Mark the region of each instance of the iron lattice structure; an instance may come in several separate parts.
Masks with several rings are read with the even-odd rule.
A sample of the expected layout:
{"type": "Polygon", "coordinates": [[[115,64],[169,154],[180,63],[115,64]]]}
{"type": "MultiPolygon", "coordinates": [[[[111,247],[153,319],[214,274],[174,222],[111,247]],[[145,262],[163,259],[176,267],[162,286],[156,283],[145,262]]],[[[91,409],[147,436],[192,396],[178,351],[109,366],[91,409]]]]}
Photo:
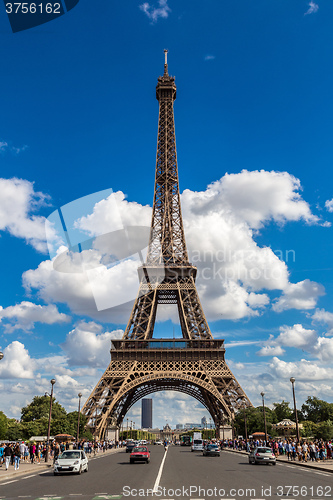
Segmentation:
{"type": "Polygon", "coordinates": [[[164,76],[158,78],[156,96],[159,102],[159,117],[154,200],[149,244],[146,263],[138,269],[140,281],[139,290],[122,341],[112,341],[111,362],[85,404],[82,411],[89,418],[88,423],[94,426],[96,438],[102,438],[109,425],[120,427],[126,413],[141,398],[154,392],[165,390],[175,390],[191,395],[206,407],[215,422],[217,433],[225,418],[232,419],[235,411],[242,406],[253,406],[225,362],[224,340],[214,340],[200,302],[195,284],[197,268],[189,263],[185,240],[180,201],[173,106],[176,95],[175,78],[168,75],[167,54],[165,50],[164,76]],[[177,304],[183,340],[153,340],[153,334],[158,304],[177,304]]]}

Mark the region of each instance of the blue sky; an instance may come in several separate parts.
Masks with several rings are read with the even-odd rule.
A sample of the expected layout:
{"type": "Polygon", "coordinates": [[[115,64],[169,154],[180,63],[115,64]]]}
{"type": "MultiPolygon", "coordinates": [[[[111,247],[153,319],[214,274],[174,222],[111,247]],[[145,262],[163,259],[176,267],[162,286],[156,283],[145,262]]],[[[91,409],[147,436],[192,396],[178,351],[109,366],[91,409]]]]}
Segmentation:
{"type": "MultiPolygon", "coordinates": [[[[18,417],[22,406],[49,388],[49,379],[56,375],[56,396],[68,411],[76,408],[78,391],[87,398],[108,363],[110,338],[122,335],[131,307],[121,307],[120,274],[128,285],[126,300],[133,300],[138,286],[133,259],[111,273],[99,265],[107,279],[92,285],[86,275],[54,271],[46,246],[45,219],[61,207],[81,199],[82,213],[76,212],[76,228],[86,240],[112,231],[116,224],[110,215],[116,203],[122,218],[134,225],[148,225],[153,197],[158,109],[155,93],[157,78],[163,71],[163,48],[169,48],[169,73],[176,76],[177,92],[175,111],[178,161],[185,229],[189,251],[199,270],[198,289],[214,336],[226,339],[227,362],[255,406],[260,403],[260,390],[264,390],[268,404],[291,397],[290,376],[295,376],[300,405],[311,394],[332,402],[333,311],[332,306],[332,161],[333,71],[331,63],[333,5],[326,1],[195,1],[174,0],[114,2],[103,0],[81,0],[75,8],[57,20],[13,35],[4,8],[0,13],[2,56],[0,143],[0,227],[2,254],[0,304],[0,349],[6,354],[0,366],[1,409],[9,416],[18,417]],[[103,190],[110,190],[102,195],[89,196],[103,190]]],[[[154,399],[154,425],[194,420],[208,413],[195,402],[179,394],[157,394],[154,399]]],[[[162,310],[156,332],[164,336],[180,334],[174,310],[162,310]]],[[[64,242],[54,233],[49,238],[55,253],[64,242]]],[[[140,423],[140,408],[136,405],[129,416],[140,423]]]]}

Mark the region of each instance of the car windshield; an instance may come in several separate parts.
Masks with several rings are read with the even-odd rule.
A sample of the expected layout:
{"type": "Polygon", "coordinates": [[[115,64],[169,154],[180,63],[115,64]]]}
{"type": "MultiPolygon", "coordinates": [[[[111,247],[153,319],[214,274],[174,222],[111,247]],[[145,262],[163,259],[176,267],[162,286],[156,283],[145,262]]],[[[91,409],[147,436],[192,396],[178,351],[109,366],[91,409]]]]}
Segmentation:
{"type": "Polygon", "coordinates": [[[271,455],[272,451],[271,448],[258,448],[257,451],[259,453],[270,453],[271,455]]]}
{"type": "Polygon", "coordinates": [[[216,445],[208,445],[207,448],[210,449],[216,449],[219,447],[216,445]]]}
{"type": "Polygon", "coordinates": [[[146,447],[135,447],[133,450],[133,452],[146,452],[148,451],[146,447]]]}
{"type": "Polygon", "coordinates": [[[79,459],[80,457],[80,451],[65,451],[58,457],[61,459],[79,459]]]}

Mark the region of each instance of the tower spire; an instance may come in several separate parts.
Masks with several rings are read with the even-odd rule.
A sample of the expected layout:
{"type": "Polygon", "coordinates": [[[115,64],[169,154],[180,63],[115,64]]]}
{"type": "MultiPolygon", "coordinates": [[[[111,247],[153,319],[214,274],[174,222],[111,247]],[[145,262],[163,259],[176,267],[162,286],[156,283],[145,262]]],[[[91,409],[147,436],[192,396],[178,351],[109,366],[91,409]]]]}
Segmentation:
{"type": "Polygon", "coordinates": [[[164,49],[165,58],[164,69],[164,76],[169,76],[168,73],[168,66],[167,59],[168,49],[164,49]]]}

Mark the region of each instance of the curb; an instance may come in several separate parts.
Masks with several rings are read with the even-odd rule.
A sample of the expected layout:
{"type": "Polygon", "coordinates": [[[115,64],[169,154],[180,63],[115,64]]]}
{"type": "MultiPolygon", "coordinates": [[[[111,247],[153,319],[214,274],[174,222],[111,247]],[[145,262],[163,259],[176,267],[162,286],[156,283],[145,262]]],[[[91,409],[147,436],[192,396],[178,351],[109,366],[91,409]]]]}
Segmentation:
{"type": "MultiPolygon", "coordinates": [[[[44,464],[36,466],[36,468],[33,468],[28,471],[23,469],[19,469],[19,471],[11,470],[4,475],[0,474],[0,486],[3,481],[14,479],[26,475],[35,474],[48,469],[53,467],[53,461],[48,464],[42,463],[44,464]]],[[[89,458],[100,458],[123,450],[126,448],[118,448],[109,450],[105,452],[101,451],[94,456],[93,455],[89,458]]]]}
{"type": "Polygon", "coordinates": [[[23,470],[23,469],[18,471],[12,470],[8,472],[4,475],[0,477],[0,483],[5,480],[11,479],[25,475],[39,473],[39,471],[44,471],[51,467],[52,465],[53,464],[45,465],[40,466],[35,466],[37,467],[28,471],[23,470]]]}
{"type": "MultiPolygon", "coordinates": [[[[287,461],[277,457],[277,461],[282,464],[285,463],[307,468],[308,469],[320,470],[320,471],[324,472],[333,473],[333,467],[332,469],[328,469],[319,465],[320,466],[314,465],[308,465],[307,463],[292,461],[287,461]]],[[[223,451],[225,451],[238,454],[247,455],[249,454],[245,451],[239,451],[232,449],[227,449],[223,448],[223,451]]],[[[333,466],[333,461],[332,464],[333,466]]]]}

